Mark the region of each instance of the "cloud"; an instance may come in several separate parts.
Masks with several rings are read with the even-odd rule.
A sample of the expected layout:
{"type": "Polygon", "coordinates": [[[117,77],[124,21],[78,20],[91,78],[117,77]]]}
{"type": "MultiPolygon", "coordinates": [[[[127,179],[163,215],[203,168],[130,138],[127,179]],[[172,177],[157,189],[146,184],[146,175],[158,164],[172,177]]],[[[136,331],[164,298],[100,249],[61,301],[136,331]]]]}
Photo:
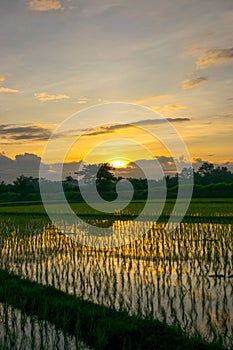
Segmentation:
{"type": "Polygon", "coordinates": [[[142,168],[147,170],[147,179],[157,179],[157,180],[161,179],[161,174],[163,178],[163,175],[161,172],[160,167],[157,166],[155,162],[156,161],[158,162],[163,170],[163,173],[166,175],[174,176],[174,174],[178,172],[175,164],[175,160],[181,168],[189,167],[189,163],[186,162],[183,158],[175,159],[172,157],[162,155],[154,156],[154,159],[146,160],[148,159],[143,159],[137,160],[137,164],[134,162],[129,163],[129,167],[122,169],[116,171],[118,176],[126,177],[145,178],[145,174],[138,167],[138,166],[142,168]]]}
{"type": "Polygon", "coordinates": [[[4,81],[5,80],[4,76],[1,76],[0,74],[0,81],[4,81]]]}
{"type": "Polygon", "coordinates": [[[183,122],[190,121],[190,118],[184,117],[176,117],[178,118],[174,118],[158,119],[153,119],[141,120],[133,123],[133,125],[149,125],[154,125],[162,123],[164,123],[166,120],[170,122],[183,122]]]}
{"type": "Polygon", "coordinates": [[[101,127],[92,131],[88,132],[85,136],[96,136],[100,135],[114,132],[114,131],[126,128],[133,126],[140,126],[142,127],[148,125],[152,126],[164,123],[167,121],[175,123],[180,122],[186,122],[191,120],[188,118],[179,117],[177,118],[155,119],[151,119],[141,120],[128,124],[117,124],[101,127]]]}
{"type": "MultiPolygon", "coordinates": [[[[46,164],[41,162],[41,158],[34,154],[30,153],[19,154],[15,156],[15,159],[12,159],[5,155],[0,153],[0,177],[1,181],[5,181],[7,183],[12,183],[18,176],[23,175],[28,176],[32,176],[35,178],[39,178],[39,169],[41,165],[43,170],[43,171],[47,179],[55,180],[59,180],[60,176],[59,173],[61,164],[46,164]]],[[[63,176],[64,180],[67,176],[75,176],[75,171],[77,171],[79,167],[80,163],[78,160],[77,162],[65,163],[63,165],[63,176]]]]}
{"type": "MultiPolygon", "coordinates": [[[[0,171],[1,181],[12,182],[16,179],[16,177],[21,175],[30,176],[37,178],[39,177],[39,168],[42,166],[48,180],[59,180],[59,173],[61,165],[60,163],[47,164],[41,163],[41,158],[34,154],[30,153],[19,154],[15,156],[15,159],[11,159],[4,154],[0,154],[0,171]]],[[[174,162],[174,157],[159,155],[154,158],[159,162],[165,174],[171,175],[177,172],[174,162]]],[[[144,177],[142,173],[133,161],[131,162],[128,168],[122,169],[116,170],[117,176],[130,177],[144,177]]],[[[79,169],[80,161],[65,163],[63,165],[63,179],[67,176],[71,176],[75,178],[75,172],[79,169]]],[[[147,169],[151,175],[151,178],[160,178],[160,172],[157,174],[154,173],[154,167],[150,166],[154,163],[154,160],[141,159],[137,161],[142,167],[147,169]]],[[[199,158],[193,159],[193,166],[196,171],[199,168],[205,160],[199,158]]],[[[229,161],[218,164],[213,164],[216,166],[225,166],[233,172],[233,161],[229,161]]],[[[181,158],[176,160],[182,168],[187,167],[187,163],[181,158]]]]}
{"type": "Polygon", "coordinates": [[[42,102],[51,101],[59,100],[64,99],[69,99],[70,97],[66,95],[62,94],[55,95],[51,95],[45,92],[40,92],[42,93],[36,93],[34,94],[35,98],[42,102]]]}
{"type": "Polygon", "coordinates": [[[31,10],[43,12],[44,11],[58,10],[62,8],[61,5],[60,1],[54,0],[33,0],[29,2],[29,7],[31,10]]]}
{"type": "Polygon", "coordinates": [[[179,105],[166,105],[166,107],[165,105],[163,109],[167,110],[174,109],[181,109],[185,108],[185,106],[179,105]]]}
{"type": "Polygon", "coordinates": [[[97,136],[99,135],[111,133],[115,131],[121,129],[126,128],[129,126],[126,124],[115,124],[117,125],[113,125],[101,127],[97,129],[94,129],[94,131],[91,131],[83,135],[88,136],[97,136]]]}
{"type": "Polygon", "coordinates": [[[9,183],[13,182],[16,178],[17,177],[21,175],[30,176],[37,178],[39,174],[40,161],[41,159],[37,155],[28,153],[24,153],[26,154],[16,155],[16,156],[14,160],[10,158],[3,154],[0,154],[0,165],[1,173],[0,171],[1,180],[5,181],[5,182],[9,183]]]}
{"type": "Polygon", "coordinates": [[[37,140],[47,140],[52,132],[47,128],[46,128],[41,125],[23,125],[3,124],[5,125],[0,125],[0,133],[1,139],[14,140],[26,140],[30,139],[37,140]]]}
{"type": "Polygon", "coordinates": [[[148,97],[135,100],[134,103],[139,104],[147,103],[147,102],[156,100],[162,98],[167,98],[171,96],[167,95],[153,95],[155,96],[150,96],[148,97]]]}
{"type": "Polygon", "coordinates": [[[196,68],[199,69],[205,69],[211,66],[218,64],[225,63],[233,61],[233,48],[229,48],[227,49],[216,49],[210,50],[204,53],[204,55],[200,57],[196,63],[196,68]]]}
{"type": "Polygon", "coordinates": [[[184,80],[182,85],[183,89],[189,89],[199,85],[207,82],[208,80],[208,78],[204,77],[199,77],[197,78],[188,80],[184,80]]]}
{"type": "Polygon", "coordinates": [[[88,101],[88,99],[84,97],[80,97],[82,98],[78,98],[77,102],[75,103],[80,104],[86,104],[88,101]]]}
{"type": "Polygon", "coordinates": [[[88,6],[81,9],[84,16],[96,16],[101,15],[109,10],[113,9],[117,7],[120,7],[121,5],[118,0],[118,2],[115,2],[111,3],[111,1],[107,1],[106,3],[103,1],[95,1],[89,2],[88,6]]]}
{"type": "Polygon", "coordinates": [[[20,91],[18,90],[5,87],[0,87],[0,93],[17,93],[20,91]]]}

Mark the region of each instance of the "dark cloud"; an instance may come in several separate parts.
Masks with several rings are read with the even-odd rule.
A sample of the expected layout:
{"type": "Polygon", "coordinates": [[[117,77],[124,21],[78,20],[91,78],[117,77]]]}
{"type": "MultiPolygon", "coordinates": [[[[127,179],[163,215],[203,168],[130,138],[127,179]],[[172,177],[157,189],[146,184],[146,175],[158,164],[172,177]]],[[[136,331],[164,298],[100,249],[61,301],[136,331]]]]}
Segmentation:
{"type": "Polygon", "coordinates": [[[178,118],[174,118],[158,119],[153,119],[141,120],[137,122],[134,122],[133,125],[154,125],[158,124],[163,123],[167,120],[167,121],[176,123],[177,122],[183,122],[190,121],[190,118],[184,117],[176,117],[178,118]]]}
{"type": "Polygon", "coordinates": [[[17,177],[21,175],[37,177],[39,176],[39,171],[40,163],[41,159],[37,155],[28,153],[27,153],[20,155],[16,155],[15,160],[11,159],[3,154],[0,154],[0,175],[1,181],[10,182],[14,181],[17,177]]]}
{"type": "MultiPolygon", "coordinates": [[[[137,160],[137,163],[131,162],[127,168],[120,169],[116,169],[116,175],[124,177],[141,178],[145,178],[145,174],[143,173],[143,169],[145,169],[149,179],[159,179],[163,178],[164,174],[172,176],[177,172],[175,161],[173,157],[165,156],[157,156],[153,159],[149,160],[143,159],[137,160]]],[[[178,164],[181,169],[185,168],[190,166],[182,157],[180,159],[176,159],[176,163],[178,164]]]]}
{"type": "MultiPolygon", "coordinates": [[[[16,155],[14,160],[1,153],[0,153],[0,181],[4,181],[7,183],[12,183],[19,175],[31,176],[35,178],[39,178],[39,173],[40,165],[42,168],[46,178],[52,180],[56,180],[59,178],[59,174],[60,164],[55,163],[50,165],[41,163],[41,158],[36,155],[31,153],[27,153],[16,155]]],[[[79,169],[80,162],[72,162],[68,163],[63,163],[63,178],[66,178],[68,176],[72,176],[76,177],[74,173],[79,169]]]]}
{"type": "Polygon", "coordinates": [[[20,125],[6,124],[2,124],[4,125],[0,125],[0,135],[2,139],[19,140],[26,140],[30,139],[37,140],[46,140],[49,138],[51,131],[47,128],[44,127],[40,125],[20,125]]]}
{"type": "MultiPolygon", "coordinates": [[[[41,163],[41,158],[34,154],[26,153],[20,155],[16,155],[15,159],[11,159],[4,154],[0,154],[0,181],[4,181],[8,183],[13,182],[19,175],[32,176],[38,179],[39,175],[39,169],[41,164],[46,178],[51,180],[55,180],[59,179],[59,175],[60,163],[49,164],[51,165],[41,163]]],[[[156,159],[166,175],[174,175],[177,171],[173,158],[168,156],[162,156],[160,155],[151,160],[142,159],[137,161],[138,166],[134,161],[130,163],[127,168],[116,169],[116,175],[126,177],[143,178],[144,174],[142,170],[140,170],[139,166],[143,169],[147,169],[147,173],[149,174],[149,178],[159,179],[161,176],[161,170],[155,171],[154,165],[156,159]]],[[[67,175],[76,178],[75,172],[77,172],[81,163],[78,160],[77,162],[63,163],[63,177],[65,179],[67,175]]],[[[200,167],[205,160],[198,158],[193,161],[193,167],[196,171],[200,167]]],[[[216,166],[226,166],[233,172],[233,162],[229,162],[214,164],[216,166]]],[[[187,167],[187,162],[181,158],[176,160],[181,168],[187,167]]]]}
{"type": "Polygon", "coordinates": [[[88,132],[85,136],[96,136],[98,135],[110,133],[120,129],[126,128],[132,126],[140,126],[142,127],[148,125],[152,125],[150,126],[161,124],[166,122],[167,121],[174,123],[185,122],[190,121],[190,118],[187,118],[179,117],[177,118],[155,119],[151,119],[141,120],[128,124],[117,124],[101,127],[97,130],[88,132]]]}
{"type": "Polygon", "coordinates": [[[199,85],[207,82],[208,80],[208,78],[204,77],[197,77],[199,78],[184,80],[183,82],[183,86],[182,84],[183,89],[189,89],[195,87],[199,85]]]}
{"type": "Polygon", "coordinates": [[[205,52],[203,56],[199,58],[196,64],[198,70],[199,69],[205,69],[211,66],[218,64],[225,63],[233,61],[233,48],[229,48],[225,49],[215,49],[209,50],[206,52],[205,52]]]}

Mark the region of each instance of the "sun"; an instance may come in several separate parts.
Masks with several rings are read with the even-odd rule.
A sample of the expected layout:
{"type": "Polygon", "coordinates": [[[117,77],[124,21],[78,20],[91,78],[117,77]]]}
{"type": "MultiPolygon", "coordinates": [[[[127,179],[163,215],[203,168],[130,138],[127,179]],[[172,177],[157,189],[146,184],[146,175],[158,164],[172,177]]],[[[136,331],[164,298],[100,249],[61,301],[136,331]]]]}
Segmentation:
{"type": "Polygon", "coordinates": [[[127,166],[127,162],[123,160],[112,160],[111,162],[110,160],[110,165],[115,168],[126,168],[127,166]]]}

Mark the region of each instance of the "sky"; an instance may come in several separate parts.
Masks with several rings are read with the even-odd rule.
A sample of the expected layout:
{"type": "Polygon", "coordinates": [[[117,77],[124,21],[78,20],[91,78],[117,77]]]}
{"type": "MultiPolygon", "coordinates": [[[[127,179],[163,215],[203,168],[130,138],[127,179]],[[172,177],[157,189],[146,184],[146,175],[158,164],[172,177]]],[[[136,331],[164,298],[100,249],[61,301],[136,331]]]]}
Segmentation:
{"type": "MultiPolygon", "coordinates": [[[[108,112],[108,125],[101,126],[101,114],[92,117],[93,129],[87,132],[84,115],[89,118],[82,110],[98,104],[117,102],[132,103],[145,106],[167,118],[176,129],[187,146],[192,161],[199,164],[200,160],[232,166],[233,96],[232,90],[233,82],[233,4],[232,0],[143,0],[0,0],[0,42],[1,48],[0,71],[0,167],[5,175],[0,174],[1,178],[7,178],[9,172],[15,174],[20,171],[29,172],[37,167],[50,134],[66,119],[80,111],[80,128],[78,132],[89,133],[81,138],[79,145],[73,147],[66,158],[66,162],[79,162],[90,148],[110,139],[134,134],[135,130],[122,124],[114,128],[113,126],[118,120],[114,113],[108,112]]],[[[159,159],[169,159],[170,155],[154,140],[154,144],[145,135],[140,137],[143,145],[149,144],[153,155],[159,159]]],[[[151,122],[146,113],[125,118],[125,122],[143,126],[157,127],[158,122],[151,122]]],[[[124,152],[129,151],[129,161],[143,158],[143,153],[131,156],[128,145],[123,144],[124,152]]],[[[48,161],[52,170],[60,159],[55,153],[48,161]]],[[[104,160],[97,151],[91,160],[96,162],[104,160]]],[[[110,158],[117,156],[114,146],[110,158]]],[[[60,134],[59,140],[68,136],[60,134]]]]}

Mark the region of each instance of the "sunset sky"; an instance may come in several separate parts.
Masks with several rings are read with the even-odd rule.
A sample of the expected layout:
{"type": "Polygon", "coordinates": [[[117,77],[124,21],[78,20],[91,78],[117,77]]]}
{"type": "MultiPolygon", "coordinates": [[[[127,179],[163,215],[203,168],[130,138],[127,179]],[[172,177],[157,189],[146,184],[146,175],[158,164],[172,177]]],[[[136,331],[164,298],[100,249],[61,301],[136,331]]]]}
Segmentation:
{"type": "MultiPolygon", "coordinates": [[[[232,149],[233,113],[233,39],[233,0],[144,0],[1,0],[0,5],[0,37],[1,53],[0,76],[0,163],[1,168],[8,164],[8,171],[20,159],[26,162],[38,162],[38,158],[31,155],[41,156],[50,133],[65,119],[84,108],[102,103],[118,101],[141,104],[159,112],[169,119],[185,141],[193,161],[201,159],[216,163],[233,163],[232,149]]],[[[74,149],[68,160],[74,162],[81,160],[88,146],[108,139],[112,135],[120,137],[128,132],[126,127],[98,129],[93,131],[91,136],[84,137],[80,147],[74,149]]],[[[155,145],[153,152],[154,156],[161,157],[165,156],[162,150],[155,145]]],[[[143,120],[147,121],[149,116],[145,115],[133,121],[143,125],[143,120]]],[[[109,126],[116,121],[114,115],[109,114],[109,126]]],[[[96,123],[100,122],[100,117],[96,116],[96,123]]],[[[56,157],[50,163],[56,163],[56,157]]]]}

